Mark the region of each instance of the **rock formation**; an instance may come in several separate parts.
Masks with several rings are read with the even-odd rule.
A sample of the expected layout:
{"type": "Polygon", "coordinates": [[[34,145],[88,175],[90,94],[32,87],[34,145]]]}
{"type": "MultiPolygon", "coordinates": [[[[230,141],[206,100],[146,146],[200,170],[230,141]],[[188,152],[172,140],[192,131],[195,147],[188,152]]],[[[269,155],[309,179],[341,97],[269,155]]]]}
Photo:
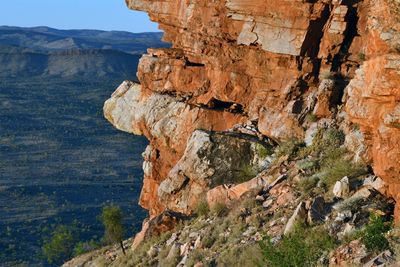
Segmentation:
{"type": "MultiPolygon", "coordinates": [[[[148,12],[150,17],[165,32],[164,40],[173,44],[170,49],[149,49],[139,62],[138,75],[141,85],[125,81],[105,104],[105,117],[120,130],[147,136],[150,143],[144,154],[144,184],[139,203],[150,212],[151,219],[168,209],[189,214],[204,193],[225,183],[233,183],[238,174],[228,173],[249,166],[252,170],[257,164],[257,145],[267,149],[269,144],[286,140],[307,138],[310,123],[305,119],[310,115],[338,124],[345,133],[348,148],[373,167],[374,172],[388,184],[387,194],[400,201],[400,62],[399,25],[400,3],[396,0],[307,0],[303,1],[269,0],[184,1],[180,0],[125,0],[129,8],[148,12]],[[228,130],[237,133],[239,137],[225,134],[228,130]]],[[[399,220],[400,210],[399,205],[395,214],[399,220]]]]}

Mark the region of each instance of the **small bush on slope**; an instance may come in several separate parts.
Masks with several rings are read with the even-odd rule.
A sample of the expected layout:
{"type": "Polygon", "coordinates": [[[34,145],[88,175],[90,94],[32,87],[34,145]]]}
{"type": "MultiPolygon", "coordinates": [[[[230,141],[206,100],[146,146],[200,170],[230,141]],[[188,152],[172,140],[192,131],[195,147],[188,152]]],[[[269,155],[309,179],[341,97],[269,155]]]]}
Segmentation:
{"type": "MultiPolygon", "coordinates": [[[[135,250],[129,249],[126,256],[117,258],[112,265],[113,266],[136,267],[140,267],[151,266],[151,262],[152,258],[148,256],[147,252],[153,245],[158,244],[163,244],[171,235],[170,231],[159,236],[155,236],[151,238],[147,239],[135,250]]],[[[165,253],[159,253],[165,256],[165,253]]],[[[106,265],[110,266],[111,264],[106,265]]]]}
{"type": "Polygon", "coordinates": [[[211,207],[211,212],[217,216],[219,217],[223,217],[227,215],[229,212],[229,210],[225,204],[221,203],[216,203],[215,205],[211,207]]]}
{"type": "Polygon", "coordinates": [[[50,264],[54,264],[61,263],[65,260],[72,257],[75,244],[77,240],[76,229],[65,225],[58,225],[52,233],[50,238],[45,241],[42,247],[42,252],[44,257],[50,264]]]}
{"type": "MultiPolygon", "coordinates": [[[[345,236],[342,242],[345,243],[349,243],[354,240],[360,239],[369,251],[373,252],[378,253],[385,250],[390,248],[389,240],[384,236],[392,227],[392,221],[385,222],[384,218],[375,214],[371,214],[369,222],[365,227],[365,228],[354,231],[345,236]]],[[[396,250],[396,248],[393,249],[396,250]]]]}
{"type": "Polygon", "coordinates": [[[269,240],[260,243],[264,259],[268,266],[285,267],[306,267],[315,266],[318,260],[325,251],[328,251],[334,247],[334,243],[332,239],[323,228],[310,228],[299,225],[290,235],[286,236],[278,243],[274,244],[269,240]]]}
{"type": "Polygon", "coordinates": [[[318,117],[313,113],[308,113],[305,118],[306,121],[311,123],[314,122],[318,121],[318,117]]]}
{"type": "Polygon", "coordinates": [[[197,249],[192,251],[189,254],[188,259],[185,266],[192,267],[199,262],[203,262],[204,264],[208,255],[206,250],[201,249],[197,249]]]}
{"type": "Polygon", "coordinates": [[[361,164],[356,164],[347,159],[342,157],[340,158],[330,158],[322,164],[322,167],[320,171],[322,175],[321,180],[329,187],[333,186],[334,183],[339,180],[345,176],[348,176],[350,179],[355,178],[368,173],[368,170],[365,165],[361,164]]]}
{"type": "MultiPolygon", "coordinates": [[[[314,157],[318,160],[318,164],[314,162],[314,166],[318,166],[318,168],[311,169],[313,173],[317,173],[323,183],[330,187],[337,181],[346,176],[350,178],[354,178],[369,172],[367,168],[363,163],[353,163],[348,157],[348,151],[342,147],[345,137],[343,133],[337,129],[333,128],[325,129],[320,128],[314,136],[313,142],[311,146],[302,148],[298,151],[298,157],[303,158],[310,156],[314,157]]],[[[306,185],[307,191],[309,189],[306,185]]]]}
{"type": "Polygon", "coordinates": [[[160,253],[158,258],[159,264],[159,266],[168,267],[173,267],[177,266],[181,259],[180,255],[180,251],[179,248],[175,248],[170,255],[170,249],[166,248],[164,252],[165,253],[160,253]]]}
{"type": "Polygon", "coordinates": [[[290,139],[292,140],[289,140],[280,144],[279,145],[275,150],[275,154],[277,159],[283,156],[288,156],[289,158],[296,155],[298,152],[301,146],[304,146],[303,142],[300,141],[295,139],[290,139]]]}
{"type": "Polygon", "coordinates": [[[210,211],[210,209],[207,201],[205,200],[200,200],[196,208],[196,214],[199,216],[204,216],[208,215],[208,214],[210,211]]]}
{"type": "Polygon", "coordinates": [[[370,222],[366,226],[361,232],[361,239],[364,244],[368,250],[378,252],[385,250],[389,248],[389,242],[383,234],[387,232],[391,229],[391,223],[386,223],[381,216],[376,215],[372,214],[370,218],[370,222]]]}
{"type": "Polygon", "coordinates": [[[342,212],[348,210],[352,211],[353,212],[357,212],[361,206],[364,202],[364,198],[360,197],[351,197],[344,200],[336,205],[336,209],[340,212],[342,212]]]}
{"type": "Polygon", "coordinates": [[[251,267],[256,266],[263,261],[263,257],[262,252],[259,245],[255,243],[256,244],[252,244],[244,246],[234,246],[221,252],[221,253],[217,259],[217,266],[226,267],[238,266],[245,267],[251,267]]]}
{"type": "Polygon", "coordinates": [[[105,239],[112,244],[113,243],[119,243],[122,250],[124,254],[126,254],[124,246],[123,247],[124,228],[122,224],[122,219],[123,217],[121,209],[118,207],[113,205],[109,205],[104,207],[103,208],[101,216],[101,220],[104,226],[105,230],[105,239]]]}

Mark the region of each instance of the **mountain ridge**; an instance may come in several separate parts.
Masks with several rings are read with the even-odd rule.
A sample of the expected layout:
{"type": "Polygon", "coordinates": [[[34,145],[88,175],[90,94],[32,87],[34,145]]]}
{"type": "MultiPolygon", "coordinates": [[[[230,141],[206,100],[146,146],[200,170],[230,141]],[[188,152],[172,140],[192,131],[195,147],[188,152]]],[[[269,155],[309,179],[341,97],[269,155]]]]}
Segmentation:
{"type": "Polygon", "coordinates": [[[152,33],[132,33],[121,31],[83,30],[61,30],[43,26],[30,28],[9,26],[0,26],[0,78],[5,79],[14,79],[20,77],[46,77],[65,78],[76,77],[81,79],[94,77],[109,78],[135,79],[138,61],[141,55],[151,46],[157,46],[168,47],[169,45],[161,41],[162,33],[158,32],[152,33]]]}
{"type": "Polygon", "coordinates": [[[151,33],[147,32],[143,33],[133,33],[121,31],[84,30],[61,30],[43,26],[27,28],[28,27],[0,26],[0,44],[5,45],[12,45],[20,47],[24,47],[34,49],[39,51],[58,50],[77,48],[84,49],[88,48],[109,49],[119,50],[127,53],[136,54],[144,54],[143,44],[151,43],[156,46],[164,47],[169,46],[161,41],[162,33],[158,32],[151,33]],[[75,42],[71,48],[71,40],[75,42]]]}

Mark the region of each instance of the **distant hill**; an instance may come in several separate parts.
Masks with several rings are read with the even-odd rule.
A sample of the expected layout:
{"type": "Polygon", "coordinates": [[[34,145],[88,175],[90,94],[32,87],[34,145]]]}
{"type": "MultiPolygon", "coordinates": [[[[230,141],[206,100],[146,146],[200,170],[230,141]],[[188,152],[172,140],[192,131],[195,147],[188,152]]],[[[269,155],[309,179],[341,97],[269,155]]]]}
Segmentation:
{"type": "Polygon", "coordinates": [[[20,27],[0,26],[0,78],[30,77],[34,76],[47,77],[87,77],[119,77],[134,78],[139,57],[150,47],[168,47],[169,45],[161,41],[162,33],[134,33],[115,31],[83,30],[59,30],[47,27],[22,28],[20,27]]]}
{"type": "Polygon", "coordinates": [[[14,78],[45,77],[70,78],[70,77],[81,78],[94,78],[99,77],[104,78],[114,76],[134,79],[140,55],[134,55],[114,50],[95,50],[91,49],[73,50],[67,50],[56,52],[44,53],[25,51],[20,49],[0,47],[0,77],[14,79],[14,78]]]}
{"type": "Polygon", "coordinates": [[[135,54],[143,54],[147,47],[165,47],[169,45],[161,41],[162,32],[152,33],[134,33],[118,31],[81,30],[59,30],[47,27],[39,27],[27,28],[4,26],[0,26],[0,45],[14,46],[17,47],[29,48],[37,52],[42,52],[72,49],[106,49],[117,50],[128,53],[135,54]]]}

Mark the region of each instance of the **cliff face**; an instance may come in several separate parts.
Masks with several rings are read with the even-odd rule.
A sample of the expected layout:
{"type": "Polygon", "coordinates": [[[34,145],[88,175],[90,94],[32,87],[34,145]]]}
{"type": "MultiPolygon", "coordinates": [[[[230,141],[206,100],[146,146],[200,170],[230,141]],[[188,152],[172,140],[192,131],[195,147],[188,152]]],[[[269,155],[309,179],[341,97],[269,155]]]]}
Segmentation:
{"type": "Polygon", "coordinates": [[[105,115],[118,129],[146,136],[151,143],[144,153],[144,167],[145,175],[140,204],[149,211],[152,218],[162,213],[166,208],[189,214],[205,192],[226,182],[214,183],[219,171],[225,171],[231,183],[236,176],[228,171],[234,169],[230,152],[235,151],[251,158],[233,158],[237,166],[250,166],[254,171],[261,163],[257,158],[258,145],[268,148],[267,137],[275,143],[291,139],[308,139],[310,122],[305,118],[311,115],[339,125],[346,134],[346,144],[356,155],[355,160],[362,158],[372,166],[375,174],[380,176],[388,185],[387,194],[400,201],[400,73],[399,14],[400,5],[398,1],[378,0],[315,0],[311,1],[263,0],[190,1],[176,0],[151,1],[141,0],[126,0],[128,8],[146,11],[165,33],[164,40],[173,44],[171,49],[151,49],[141,59],[138,70],[140,85],[124,82],[105,105],[105,115]],[[214,132],[221,132],[232,128],[241,133],[240,141],[231,136],[215,136],[214,132]],[[218,155],[219,162],[209,162],[206,153],[218,155]],[[224,151],[215,152],[215,147],[227,144],[224,151]],[[208,162],[204,166],[197,166],[197,162],[208,162]],[[232,169],[216,168],[222,164],[232,169]],[[195,147],[200,144],[204,145],[202,149],[195,147]],[[249,136],[258,137],[250,141],[249,136]]]}

